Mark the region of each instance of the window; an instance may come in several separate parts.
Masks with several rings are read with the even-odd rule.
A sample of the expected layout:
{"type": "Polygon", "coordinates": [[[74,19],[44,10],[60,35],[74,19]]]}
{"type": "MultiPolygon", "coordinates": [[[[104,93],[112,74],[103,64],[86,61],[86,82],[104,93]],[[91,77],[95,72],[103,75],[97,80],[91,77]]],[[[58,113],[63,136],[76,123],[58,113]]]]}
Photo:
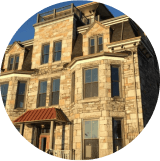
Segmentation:
{"type": "Polygon", "coordinates": [[[96,37],[90,38],[90,45],[89,49],[90,47],[89,52],[91,54],[98,53],[102,51],[103,51],[103,37],[101,36],[96,37]]]}
{"type": "Polygon", "coordinates": [[[17,70],[18,68],[19,60],[19,56],[17,55],[13,56],[12,55],[9,59],[9,63],[8,70],[17,70]]]}
{"type": "Polygon", "coordinates": [[[50,133],[50,129],[48,128],[41,128],[41,133],[50,133]]]}
{"type": "Polygon", "coordinates": [[[8,91],[8,84],[2,84],[1,87],[1,93],[4,106],[6,106],[7,95],[8,91]]]}
{"type": "Polygon", "coordinates": [[[16,126],[16,128],[20,133],[20,126],[16,126]]]}
{"type": "Polygon", "coordinates": [[[122,131],[122,120],[120,119],[113,119],[113,151],[115,152],[121,149],[123,146],[122,131]]]}
{"type": "Polygon", "coordinates": [[[119,90],[119,86],[120,82],[119,79],[119,68],[121,67],[115,66],[111,66],[111,85],[112,97],[116,96],[120,96],[119,90]]]}
{"type": "Polygon", "coordinates": [[[99,135],[98,130],[99,132],[98,120],[86,120],[88,121],[84,121],[84,133],[83,137],[84,141],[83,143],[84,147],[84,158],[85,160],[92,159],[99,158],[99,135]]]}
{"type": "Polygon", "coordinates": [[[97,97],[98,95],[98,68],[93,68],[95,69],[88,69],[84,71],[85,74],[84,79],[84,98],[93,97],[97,97]]]}
{"type": "Polygon", "coordinates": [[[25,94],[26,82],[18,82],[17,98],[16,103],[16,108],[23,108],[24,106],[24,100],[25,94]]]}
{"type": "Polygon", "coordinates": [[[59,104],[59,93],[60,83],[60,79],[54,79],[52,82],[52,105],[56,105],[59,104]]]}
{"type": "Polygon", "coordinates": [[[72,75],[72,90],[71,99],[71,103],[74,102],[75,96],[75,72],[73,72],[72,75]]]}
{"type": "Polygon", "coordinates": [[[42,51],[42,60],[41,64],[45,64],[48,63],[49,53],[49,49],[50,45],[48,44],[44,45],[43,44],[42,51]]]}
{"type": "Polygon", "coordinates": [[[59,42],[55,42],[54,47],[54,52],[53,61],[57,61],[61,60],[61,49],[62,43],[60,40],[59,42]]]}
{"type": "Polygon", "coordinates": [[[47,85],[47,81],[42,81],[40,82],[39,95],[39,107],[45,106],[46,104],[46,97],[47,85]]]}

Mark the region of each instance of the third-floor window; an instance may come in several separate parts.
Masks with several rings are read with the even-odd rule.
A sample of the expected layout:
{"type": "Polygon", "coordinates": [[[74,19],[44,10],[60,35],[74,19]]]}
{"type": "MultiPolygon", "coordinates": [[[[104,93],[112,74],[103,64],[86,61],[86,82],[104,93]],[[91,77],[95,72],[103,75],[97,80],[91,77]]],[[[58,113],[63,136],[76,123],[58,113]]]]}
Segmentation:
{"type": "Polygon", "coordinates": [[[39,107],[45,106],[46,104],[46,99],[47,85],[47,81],[42,81],[40,82],[39,91],[39,107]]]}
{"type": "Polygon", "coordinates": [[[54,48],[53,61],[57,61],[61,60],[61,51],[62,43],[60,40],[59,42],[55,42],[54,44],[54,48]]]}
{"type": "Polygon", "coordinates": [[[41,64],[45,64],[48,63],[49,55],[49,49],[50,45],[48,44],[44,45],[43,44],[42,51],[42,57],[41,64]]]}
{"type": "Polygon", "coordinates": [[[14,55],[16,56],[11,56],[9,59],[8,71],[9,70],[17,70],[18,69],[19,59],[19,55],[14,55]]]}

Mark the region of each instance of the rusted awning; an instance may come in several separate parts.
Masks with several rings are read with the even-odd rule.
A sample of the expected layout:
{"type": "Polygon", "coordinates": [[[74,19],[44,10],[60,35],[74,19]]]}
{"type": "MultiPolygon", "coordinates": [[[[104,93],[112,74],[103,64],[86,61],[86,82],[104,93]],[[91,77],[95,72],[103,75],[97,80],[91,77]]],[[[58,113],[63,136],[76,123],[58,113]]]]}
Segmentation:
{"type": "Polygon", "coordinates": [[[13,123],[23,123],[34,122],[45,121],[49,121],[54,120],[60,122],[67,122],[69,121],[61,109],[51,108],[46,108],[42,109],[38,109],[30,110],[26,112],[19,117],[15,120],[14,119],[13,123]]]}

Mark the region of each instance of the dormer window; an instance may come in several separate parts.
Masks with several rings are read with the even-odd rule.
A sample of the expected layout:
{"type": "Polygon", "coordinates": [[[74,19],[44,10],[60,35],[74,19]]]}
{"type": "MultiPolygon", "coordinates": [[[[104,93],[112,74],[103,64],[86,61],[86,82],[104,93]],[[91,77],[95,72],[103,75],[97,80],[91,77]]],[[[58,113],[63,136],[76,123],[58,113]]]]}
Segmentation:
{"type": "Polygon", "coordinates": [[[16,56],[11,56],[9,59],[8,71],[9,70],[17,70],[18,69],[19,59],[19,55],[14,55],[16,56]]]}

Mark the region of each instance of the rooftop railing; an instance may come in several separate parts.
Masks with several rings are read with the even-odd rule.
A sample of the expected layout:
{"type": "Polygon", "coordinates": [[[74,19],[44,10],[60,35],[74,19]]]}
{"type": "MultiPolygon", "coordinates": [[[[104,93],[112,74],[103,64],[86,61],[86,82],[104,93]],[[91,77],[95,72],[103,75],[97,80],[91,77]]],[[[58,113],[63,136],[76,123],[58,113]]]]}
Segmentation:
{"type": "Polygon", "coordinates": [[[72,4],[56,9],[54,9],[50,11],[40,14],[38,14],[37,19],[37,23],[43,22],[46,21],[57,18],[59,18],[63,16],[69,15],[69,14],[73,13],[85,24],[87,24],[88,20],[87,19],[78,8],[75,7],[73,3],[70,3],[72,4]]]}

